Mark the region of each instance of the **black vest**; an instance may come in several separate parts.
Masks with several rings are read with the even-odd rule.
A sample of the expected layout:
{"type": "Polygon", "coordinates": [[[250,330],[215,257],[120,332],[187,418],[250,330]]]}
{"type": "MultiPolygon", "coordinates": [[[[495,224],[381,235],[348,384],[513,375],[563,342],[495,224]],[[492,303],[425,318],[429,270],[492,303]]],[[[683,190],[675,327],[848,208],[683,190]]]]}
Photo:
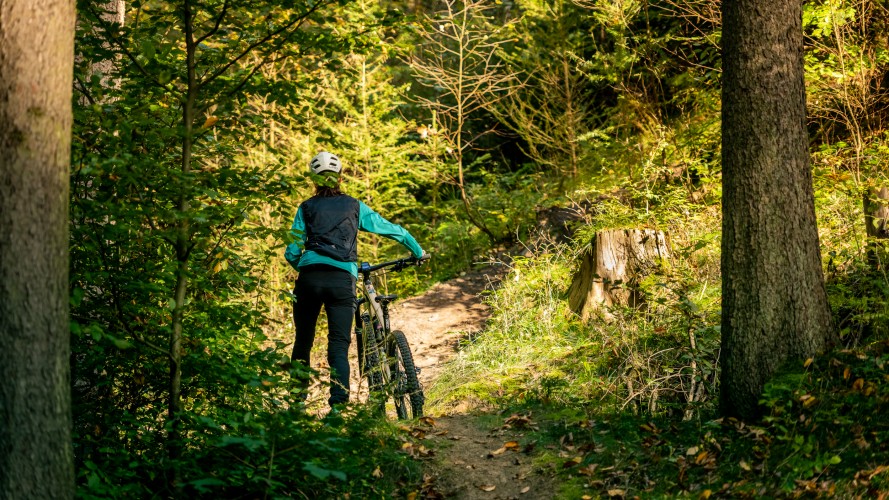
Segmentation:
{"type": "Polygon", "coordinates": [[[358,200],[346,195],[340,195],[332,197],[313,197],[302,204],[303,218],[306,230],[306,238],[305,249],[342,262],[357,262],[357,243],[358,223],[360,207],[358,200]]]}

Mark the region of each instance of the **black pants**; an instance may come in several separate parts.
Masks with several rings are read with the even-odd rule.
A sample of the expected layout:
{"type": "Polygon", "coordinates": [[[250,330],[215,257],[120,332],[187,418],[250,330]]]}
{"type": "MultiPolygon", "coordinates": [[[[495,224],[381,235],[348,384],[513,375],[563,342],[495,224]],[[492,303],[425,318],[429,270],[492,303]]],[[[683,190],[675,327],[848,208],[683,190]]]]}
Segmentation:
{"type": "Polygon", "coordinates": [[[349,381],[350,371],[348,356],[355,305],[355,279],[349,272],[325,265],[314,265],[301,268],[294,292],[296,299],[293,310],[296,335],[292,359],[302,361],[306,366],[310,366],[310,353],[314,342],[317,320],[323,304],[328,318],[328,347],[327,358],[331,371],[331,383],[329,404],[346,403],[349,398],[349,381]]]}

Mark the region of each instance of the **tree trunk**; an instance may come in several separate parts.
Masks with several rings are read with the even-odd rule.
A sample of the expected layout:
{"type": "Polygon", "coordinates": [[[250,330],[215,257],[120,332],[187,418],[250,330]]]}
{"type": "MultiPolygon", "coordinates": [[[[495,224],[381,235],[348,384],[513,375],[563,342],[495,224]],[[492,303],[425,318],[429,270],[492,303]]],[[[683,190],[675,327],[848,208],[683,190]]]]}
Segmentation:
{"type": "MultiPolygon", "coordinates": [[[[111,75],[115,69],[115,65],[118,61],[119,57],[112,58],[100,61],[92,65],[91,69],[93,74],[99,75],[103,87],[108,88],[119,88],[119,81],[111,79],[111,75]]],[[[112,25],[116,24],[123,27],[125,20],[125,0],[112,0],[99,7],[103,10],[102,19],[112,25]]],[[[107,43],[105,48],[110,48],[107,43]]]]}
{"type": "MultiPolygon", "coordinates": [[[[198,88],[195,54],[197,46],[194,39],[193,15],[190,3],[186,0],[183,11],[184,15],[183,23],[186,47],[187,90],[183,104],[183,126],[181,168],[183,174],[177,206],[181,218],[177,225],[177,235],[174,248],[177,265],[176,270],[176,286],[174,292],[175,306],[172,313],[171,324],[172,328],[169,345],[170,359],[168,417],[170,422],[167,446],[170,459],[176,459],[180,456],[182,447],[180,431],[182,354],[183,326],[188,282],[188,270],[192,245],[189,218],[190,204],[189,200],[191,187],[188,183],[187,176],[191,171],[190,164],[192,157],[194,120],[198,88]]],[[[171,482],[177,487],[177,469],[171,482]]]]}
{"type": "Polygon", "coordinates": [[[575,275],[568,292],[569,307],[585,321],[589,320],[598,311],[608,320],[611,316],[607,309],[613,306],[638,308],[644,306],[644,300],[635,287],[638,280],[648,274],[657,261],[669,257],[669,246],[666,236],[661,231],[647,230],[606,230],[598,232],[593,240],[591,250],[584,255],[580,268],[575,275]]]}
{"type": "Polygon", "coordinates": [[[73,47],[75,15],[74,0],[0,0],[0,498],[18,499],[73,498],[74,486],[69,373],[68,281],[68,182],[72,118],[73,47]]]}
{"type": "Polygon", "coordinates": [[[801,3],[797,0],[727,0],[722,3],[723,27],[723,52],[722,133],[723,147],[722,336],[721,408],[725,415],[749,419],[758,417],[758,400],[766,382],[784,362],[804,359],[826,349],[834,339],[824,285],[814,207],[813,185],[809,160],[803,70],[803,33],[801,23],[801,3]]]}
{"type": "Polygon", "coordinates": [[[878,270],[885,266],[885,254],[886,243],[878,240],[889,239],[889,187],[877,188],[865,190],[863,201],[867,239],[867,260],[874,269],[878,270]],[[884,251],[880,251],[881,247],[884,251]]]}
{"type": "MultiPolygon", "coordinates": [[[[104,5],[100,5],[101,12],[100,17],[106,24],[104,31],[93,27],[93,34],[97,36],[103,36],[107,41],[112,35],[106,32],[116,24],[123,26],[125,19],[125,0],[111,0],[104,5]]],[[[119,88],[119,81],[110,78],[119,59],[119,55],[112,58],[96,61],[91,65],[89,74],[84,76],[89,80],[93,75],[97,75],[104,89],[113,88],[119,88]]],[[[75,86],[81,93],[78,99],[78,104],[85,106],[107,101],[106,97],[98,98],[90,92],[90,85],[78,78],[75,86]]],[[[80,62],[84,54],[78,52],[75,56],[75,61],[80,62]]],[[[102,45],[107,49],[111,49],[111,44],[107,42],[102,45]]]]}

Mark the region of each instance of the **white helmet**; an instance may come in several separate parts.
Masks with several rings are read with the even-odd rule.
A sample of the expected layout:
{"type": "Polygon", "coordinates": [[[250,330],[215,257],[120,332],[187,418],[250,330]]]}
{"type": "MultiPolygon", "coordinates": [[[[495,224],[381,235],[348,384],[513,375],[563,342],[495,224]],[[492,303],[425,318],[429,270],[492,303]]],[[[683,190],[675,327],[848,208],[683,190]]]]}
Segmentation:
{"type": "Polygon", "coordinates": [[[342,165],[338,157],[326,151],[322,151],[313,157],[313,158],[310,162],[310,169],[312,173],[317,174],[328,171],[334,172],[335,174],[339,175],[342,169],[342,165]]]}

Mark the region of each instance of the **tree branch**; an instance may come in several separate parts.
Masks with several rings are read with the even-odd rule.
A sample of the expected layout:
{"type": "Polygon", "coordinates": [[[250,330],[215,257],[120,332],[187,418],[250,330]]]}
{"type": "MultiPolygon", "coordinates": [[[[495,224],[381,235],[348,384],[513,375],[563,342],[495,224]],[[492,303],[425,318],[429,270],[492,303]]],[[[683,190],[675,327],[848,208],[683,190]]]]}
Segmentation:
{"type": "Polygon", "coordinates": [[[321,6],[329,2],[331,0],[324,0],[316,3],[308,10],[295,19],[250,45],[239,55],[225,64],[209,77],[198,84],[198,91],[229,70],[233,65],[253,51],[253,50],[269,41],[269,40],[290,29],[295,25],[299,27],[304,20],[321,6]]]}
{"type": "Polygon", "coordinates": [[[106,34],[106,40],[111,41],[131,62],[138,70],[143,75],[153,84],[166,91],[173,91],[155,78],[137,61],[135,57],[121,41],[118,36],[112,35],[109,27],[112,23],[104,21],[99,14],[92,7],[87,9],[95,18],[106,34]]]}
{"type": "Polygon", "coordinates": [[[225,0],[223,7],[219,15],[216,20],[214,27],[207,33],[197,39],[195,43],[196,46],[201,44],[205,40],[215,34],[218,30],[227,12],[229,5],[229,0],[225,0]]]}

